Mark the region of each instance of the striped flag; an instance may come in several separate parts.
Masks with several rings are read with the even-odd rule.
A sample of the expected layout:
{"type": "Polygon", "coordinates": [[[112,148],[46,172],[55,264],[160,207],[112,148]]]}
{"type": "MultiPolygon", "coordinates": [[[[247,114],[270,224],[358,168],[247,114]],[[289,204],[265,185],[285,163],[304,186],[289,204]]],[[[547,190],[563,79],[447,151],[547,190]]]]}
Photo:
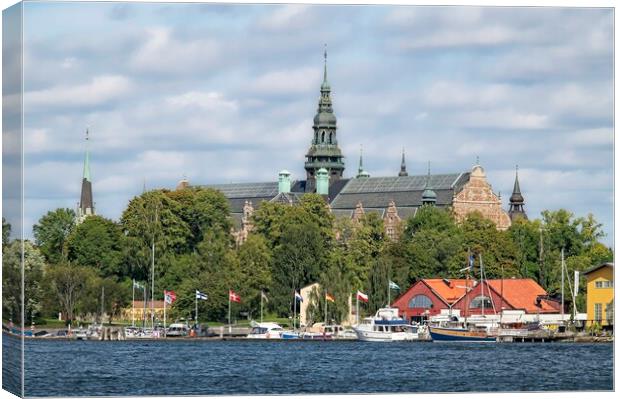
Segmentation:
{"type": "Polygon", "coordinates": [[[391,281],[389,281],[389,288],[391,289],[400,290],[400,287],[395,283],[391,281]]]}
{"type": "Polygon", "coordinates": [[[365,294],[358,290],[356,296],[357,299],[363,302],[365,302],[367,303],[369,299],[367,294],[365,294]]]}
{"type": "Polygon", "coordinates": [[[196,293],[196,299],[205,300],[209,299],[208,298],[208,295],[199,291],[200,290],[196,290],[195,295],[196,293]]]}
{"type": "Polygon", "coordinates": [[[229,290],[229,299],[230,301],[240,303],[241,301],[241,299],[239,295],[232,290],[229,290]]]}
{"type": "Polygon", "coordinates": [[[264,292],[265,291],[261,291],[261,298],[267,302],[269,302],[268,298],[264,292]]]}
{"type": "Polygon", "coordinates": [[[176,299],[176,295],[174,291],[168,291],[164,290],[164,299],[165,303],[170,304],[172,304],[176,299]]]}
{"type": "Polygon", "coordinates": [[[138,282],[134,280],[133,283],[133,287],[136,288],[140,289],[144,289],[144,286],[138,282]]]}
{"type": "Polygon", "coordinates": [[[334,302],[335,302],[335,298],[331,295],[327,293],[325,294],[325,298],[327,301],[334,302]]]}

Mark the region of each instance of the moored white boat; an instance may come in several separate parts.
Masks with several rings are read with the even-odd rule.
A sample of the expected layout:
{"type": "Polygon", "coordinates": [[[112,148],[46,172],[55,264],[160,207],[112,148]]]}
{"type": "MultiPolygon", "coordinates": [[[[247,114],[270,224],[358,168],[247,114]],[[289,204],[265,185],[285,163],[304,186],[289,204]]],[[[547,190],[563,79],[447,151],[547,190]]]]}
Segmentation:
{"type": "Polygon", "coordinates": [[[381,342],[408,341],[412,341],[420,339],[418,326],[409,324],[404,318],[399,317],[397,308],[381,308],[376,313],[374,317],[370,317],[363,319],[362,323],[355,326],[353,328],[357,335],[358,339],[362,341],[381,342]]]}
{"type": "Polygon", "coordinates": [[[266,322],[268,323],[256,323],[252,328],[250,332],[247,336],[247,338],[252,339],[281,339],[284,331],[282,327],[276,323],[266,322]]]}

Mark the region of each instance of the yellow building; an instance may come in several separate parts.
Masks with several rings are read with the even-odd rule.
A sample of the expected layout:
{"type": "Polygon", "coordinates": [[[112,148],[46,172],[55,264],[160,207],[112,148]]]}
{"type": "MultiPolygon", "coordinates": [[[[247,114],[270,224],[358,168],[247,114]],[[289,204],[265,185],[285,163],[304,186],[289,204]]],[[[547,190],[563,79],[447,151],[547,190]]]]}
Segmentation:
{"type": "MultiPolygon", "coordinates": [[[[134,301],[133,308],[131,305],[123,310],[121,316],[124,320],[132,320],[132,311],[133,313],[133,319],[137,321],[143,320],[145,318],[150,321],[151,313],[151,301],[146,302],[146,318],[145,315],[145,310],[144,312],[145,305],[144,301],[134,301]]],[[[164,301],[158,300],[153,302],[153,308],[156,319],[163,319],[164,309],[164,301]]]]}
{"type": "Polygon", "coordinates": [[[613,263],[604,263],[583,272],[587,280],[587,289],[586,293],[587,299],[587,321],[586,325],[589,326],[596,323],[602,327],[613,327],[614,310],[613,267],[613,263]]]}

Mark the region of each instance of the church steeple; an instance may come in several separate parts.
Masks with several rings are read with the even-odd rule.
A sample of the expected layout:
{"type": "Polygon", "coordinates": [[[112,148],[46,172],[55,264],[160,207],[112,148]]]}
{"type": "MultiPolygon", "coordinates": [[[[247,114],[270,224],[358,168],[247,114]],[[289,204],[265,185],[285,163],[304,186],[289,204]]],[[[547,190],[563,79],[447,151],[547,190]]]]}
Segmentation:
{"type": "Polygon", "coordinates": [[[405,150],[403,146],[402,152],[402,156],[400,170],[398,176],[408,176],[408,173],[406,169],[405,156],[405,150]]]}
{"type": "Polygon", "coordinates": [[[510,207],[508,213],[512,221],[516,220],[516,218],[521,217],[527,220],[527,216],[524,209],[524,199],[521,192],[520,187],[518,176],[518,165],[516,165],[516,169],[515,180],[512,194],[509,200],[510,207]]]}
{"type": "Polygon", "coordinates": [[[432,190],[430,183],[431,176],[430,171],[430,160],[428,163],[428,169],[425,187],[425,189],[422,195],[422,205],[435,205],[436,203],[437,197],[436,193],[432,190]]]}
{"type": "Polygon", "coordinates": [[[92,187],[92,183],[90,170],[89,137],[89,130],[87,129],[85,138],[86,144],[86,148],[83,169],[83,174],[81,192],[78,214],[78,218],[82,219],[87,216],[95,214],[93,202],[92,187]]]}
{"type": "Polygon", "coordinates": [[[331,87],[327,80],[327,52],[325,47],[324,54],[324,74],[323,81],[320,88],[320,95],[317,112],[314,118],[313,129],[314,133],[311,145],[306,155],[305,169],[307,173],[307,178],[305,192],[314,192],[316,189],[316,181],[315,176],[318,169],[325,168],[328,172],[330,184],[342,178],[345,167],[342,153],[339,147],[336,135],[337,129],[336,118],[333,111],[331,96],[331,87]]]}

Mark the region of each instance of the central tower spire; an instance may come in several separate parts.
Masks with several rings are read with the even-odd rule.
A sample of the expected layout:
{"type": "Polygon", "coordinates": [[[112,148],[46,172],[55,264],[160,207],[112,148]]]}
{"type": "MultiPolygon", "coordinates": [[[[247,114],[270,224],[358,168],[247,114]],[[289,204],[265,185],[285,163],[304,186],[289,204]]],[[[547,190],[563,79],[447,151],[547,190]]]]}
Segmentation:
{"type": "Polygon", "coordinates": [[[324,54],[324,74],[323,81],[320,88],[320,95],[317,112],[314,118],[313,129],[314,133],[311,145],[306,155],[305,169],[307,173],[307,178],[305,192],[316,192],[316,173],[319,169],[324,168],[328,171],[329,182],[332,183],[342,178],[344,169],[344,164],[342,152],[338,146],[337,137],[337,129],[336,118],[333,111],[331,96],[331,88],[327,80],[327,51],[325,45],[324,54]]]}

